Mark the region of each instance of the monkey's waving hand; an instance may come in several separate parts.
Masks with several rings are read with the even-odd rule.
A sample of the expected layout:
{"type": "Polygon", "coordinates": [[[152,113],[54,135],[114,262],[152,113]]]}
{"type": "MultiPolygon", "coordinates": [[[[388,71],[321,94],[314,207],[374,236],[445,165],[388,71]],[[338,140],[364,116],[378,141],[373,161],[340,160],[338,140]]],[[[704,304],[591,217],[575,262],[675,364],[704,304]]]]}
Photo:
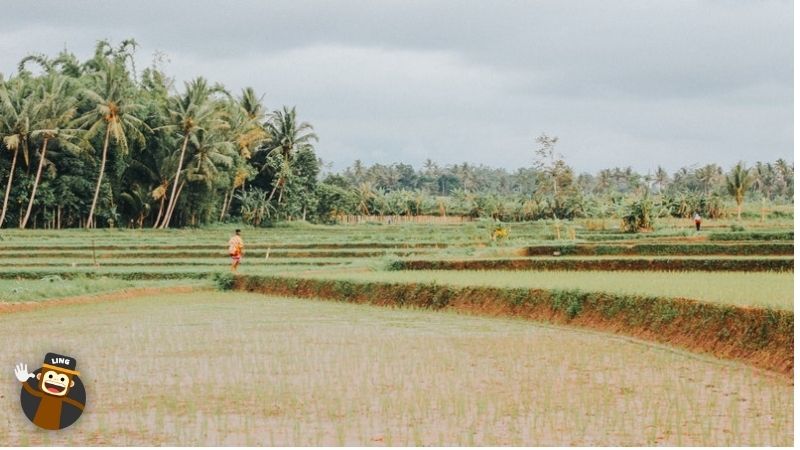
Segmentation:
{"type": "Polygon", "coordinates": [[[29,373],[27,369],[27,365],[20,363],[15,366],[15,374],[18,381],[25,383],[29,378],[33,378],[36,376],[32,373],[29,373]]]}

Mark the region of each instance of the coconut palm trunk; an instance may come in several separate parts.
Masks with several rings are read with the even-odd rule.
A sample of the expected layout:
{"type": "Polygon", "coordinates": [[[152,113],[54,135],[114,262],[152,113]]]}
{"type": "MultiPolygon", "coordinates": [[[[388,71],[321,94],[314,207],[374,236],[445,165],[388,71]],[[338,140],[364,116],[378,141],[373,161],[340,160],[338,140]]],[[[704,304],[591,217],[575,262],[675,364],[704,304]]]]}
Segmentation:
{"type": "Polygon", "coordinates": [[[173,208],[169,209],[168,210],[165,216],[164,225],[163,223],[162,228],[168,228],[174,211],[174,208],[177,202],[177,200],[186,182],[182,181],[175,194],[175,201],[172,206],[173,208]]]}
{"type": "Polygon", "coordinates": [[[744,200],[743,195],[737,195],[736,200],[735,198],[737,205],[737,220],[741,221],[741,216],[743,201],[744,200]]]}
{"type": "Polygon", "coordinates": [[[92,203],[86,225],[86,228],[91,228],[94,224],[94,215],[101,185],[104,173],[105,166],[107,159],[107,152],[111,128],[107,126],[105,135],[99,175],[92,203]]]}
{"type": "MultiPolygon", "coordinates": [[[[228,199],[227,203],[224,210],[224,214],[223,217],[228,215],[235,195],[235,191],[236,187],[234,186],[231,190],[228,199]]],[[[241,192],[240,196],[244,196],[245,192],[245,183],[242,183],[240,190],[241,192]]]]}
{"type": "Polygon", "coordinates": [[[8,180],[3,203],[2,211],[0,214],[0,228],[2,227],[7,211],[7,207],[13,180],[16,163],[18,155],[18,149],[15,149],[9,174],[9,178],[8,180]]]}
{"type": "Polygon", "coordinates": [[[178,187],[180,175],[187,146],[188,146],[189,134],[188,132],[184,139],[182,146],[175,178],[171,192],[166,213],[163,222],[159,228],[166,228],[169,224],[171,217],[178,195],[178,187]]]}
{"type": "Polygon", "coordinates": [[[274,196],[275,193],[282,180],[283,179],[279,178],[273,188],[267,200],[268,202],[271,201],[274,196]]]}
{"type": "MultiPolygon", "coordinates": [[[[224,197],[220,215],[219,222],[223,220],[226,213],[229,199],[229,194],[230,193],[226,192],[224,197]]],[[[232,197],[232,193],[231,191],[231,195],[232,197]]]]}
{"type": "Polygon", "coordinates": [[[163,195],[161,198],[159,210],[156,218],[152,228],[157,228],[161,219],[163,212],[166,195],[163,195]]]}
{"type": "Polygon", "coordinates": [[[25,215],[20,225],[20,228],[24,229],[26,226],[30,216],[35,198],[35,196],[40,180],[42,170],[46,155],[48,140],[50,139],[45,138],[43,142],[41,151],[40,158],[34,183],[25,215]]]}

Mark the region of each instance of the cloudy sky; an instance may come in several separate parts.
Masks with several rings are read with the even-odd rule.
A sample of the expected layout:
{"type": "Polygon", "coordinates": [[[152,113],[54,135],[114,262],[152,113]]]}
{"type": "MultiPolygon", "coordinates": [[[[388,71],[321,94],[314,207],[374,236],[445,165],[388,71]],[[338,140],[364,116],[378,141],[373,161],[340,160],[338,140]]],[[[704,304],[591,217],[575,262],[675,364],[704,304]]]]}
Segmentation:
{"type": "Polygon", "coordinates": [[[295,104],[302,119],[312,122],[321,138],[317,153],[339,170],[359,158],[365,163],[401,161],[418,165],[428,157],[444,164],[466,161],[509,168],[531,165],[536,136],[543,132],[560,137],[558,150],[579,171],[630,165],[641,171],[715,162],[727,167],[738,161],[793,159],[793,6],[790,0],[604,1],[219,1],[182,0],[125,2],[121,1],[6,1],[0,33],[0,74],[12,74],[20,58],[30,53],[55,54],[65,46],[82,58],[90,56],[97,39],[137,39],[139,68],[150,65],[157,50],[169,56],[165,69],[180,81],[201,75],[237,90],[250,85],[262,94],[269,109],[295,104]]]}

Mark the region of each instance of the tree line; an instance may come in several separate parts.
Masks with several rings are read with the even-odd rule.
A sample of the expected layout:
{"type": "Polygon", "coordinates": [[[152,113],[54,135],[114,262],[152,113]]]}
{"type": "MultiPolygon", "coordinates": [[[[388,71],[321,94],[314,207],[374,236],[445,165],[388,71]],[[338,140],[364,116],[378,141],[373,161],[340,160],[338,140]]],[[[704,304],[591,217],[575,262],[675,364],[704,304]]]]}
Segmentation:
{"type": "Polygon", "coordinates": [[[250,87],[235,93],[200,76],[179,86],[162,69],[158,55],[150,66],[138,72],[134,60],[136,41],[127,39],[115,47],[107,41],[99,41],[92,56],[83,62],[66,49],[54,57],[31,55],[20,60],[17,73],[5,79],[0,73],[0,179],[4,184],[0,227],[38,228],[97,227],[182,227],[237,220],[258,226],[278,220],[304,220],[327,223],[343,214],[464,215],[511,220],[533,220],[543,218],[622,217],[632,201],[651,194],[657,197],[664,213],[682,218],[697,210],[710,217],[725,214],[724,202],[732,200],[741,205],[747,198],[792,203],[793,166],[782,159],[747,168],[741,163],[726,172],[721,166],[685,167],[670,175],[660,167],[652,174],[640,174],[628,167],[603,170],[596,174],[576,173],[557,152],[557,138],[543,134],[536,139],[531,166],[514,171],[467,164],[440,166],[429,159],[419,170],[403,163],[365,166],[359,161],[342,171],[321,174],[324,165],[313,148],[318,139],[311,124],[299,120],[295,107],[268,111],[259,95],[250,87]]]}

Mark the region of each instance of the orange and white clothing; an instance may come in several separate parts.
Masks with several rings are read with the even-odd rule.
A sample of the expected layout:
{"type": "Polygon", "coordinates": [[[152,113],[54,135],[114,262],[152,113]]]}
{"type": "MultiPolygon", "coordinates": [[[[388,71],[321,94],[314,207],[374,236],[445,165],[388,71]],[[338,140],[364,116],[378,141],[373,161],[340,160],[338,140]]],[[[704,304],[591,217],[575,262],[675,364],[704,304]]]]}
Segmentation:
{"type": "Polygon", "coordinates": [[[240,235],[235,235],[230,238],[228,243],[229,247],[228,252],[232,259],[237,260],[241,258],[243,252],[244,244],[242,239],[240,235]]]}

